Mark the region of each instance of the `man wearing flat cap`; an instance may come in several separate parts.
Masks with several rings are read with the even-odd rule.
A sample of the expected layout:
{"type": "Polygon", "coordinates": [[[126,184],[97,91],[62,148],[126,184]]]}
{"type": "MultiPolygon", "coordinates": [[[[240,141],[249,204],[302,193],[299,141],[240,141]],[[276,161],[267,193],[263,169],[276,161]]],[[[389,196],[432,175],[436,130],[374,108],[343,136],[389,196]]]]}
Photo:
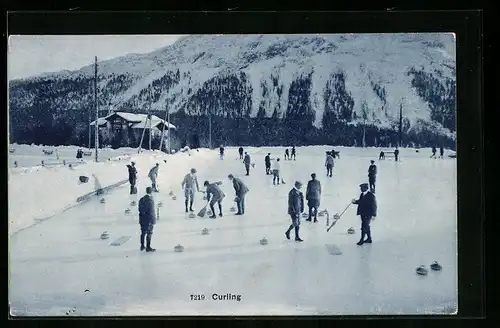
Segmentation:
{"type": "Polygon", "coordinates": [[[357,244],[357,245],[361,246],[365,243],[372,243],[371,233],[370,228],[370,221],[376,217],[377,207],[376,199],[374,194],[369,191],[369,187],[368,183],[361,183],[360,186],[361,194],[358,200],[354,199],[353,198],[352,203],[358,205],[357,211],[357,215],[361,216],[361,238],[357,244]],[[365,241],[365,235],[367,238],[365,241]]]}
{"type": "Polygon", "coordinates": [[[288,195],[288,214],[290,215],[292,223],[289,227],[285,234],[286,238],[290,240],[290,233],[292,229],[295,229],[295,241],[302,242],[303,240],[299,237],[300,216],[302,212],[303,214],[304,208],[304,201],[302,192],[300,190],[303,184],[296,180],[294,187],[290,191],[288,195]]]}

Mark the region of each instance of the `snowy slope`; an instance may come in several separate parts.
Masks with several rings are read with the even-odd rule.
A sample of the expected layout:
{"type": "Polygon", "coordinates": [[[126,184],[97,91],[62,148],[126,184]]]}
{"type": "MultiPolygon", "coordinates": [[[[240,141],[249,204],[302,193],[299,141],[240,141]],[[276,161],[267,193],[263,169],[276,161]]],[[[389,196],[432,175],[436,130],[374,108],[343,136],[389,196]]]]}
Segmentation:
{"type": "MultiPolygon", "coordinates": [[[[408,73],[410,69],[420,70],[430,74],[444,84],[446,79],[455,81],[455,45],[453,34],[431,34],[372,34],[326,35],[204,35],[185,36],[170,46],[145,55],[134,54],[99,63],[100,86],[105,89],[112,76],[125,75],[132,85],[109,96],[109,101],[119,108],[149,108],[148,86],[166,76],[172,77],[168,84],[160,83],[151,89],[158,95],[151,105],[153,109],[163,110],[167,104],[173,113],[182,108],[190,115],[196,115],[206,110],[199,97],[210,96],[207,90],[219,90],[217,95],[224,94],[228,82],[221,79],[236,76],[242,86],[237,93],[249,93],[251,101],[249,112],[252,117],[256,116],[261,105],[269,118],[277,108],[279,117],[285,116],[288,105],[290,85],[299,78],[311,75],[309,100],[315,116],[314,125],[321,127],[322,114],[325,108],[325,87],[332,74],[342,73],[345,77],[345,88],[354,100],[354,112],[358,118],[353,120],[355,124],[363,114],[363,103],[367,107],[368,121],[385,128],[399,116],[399,106],[403,102],[405,106],[404,114],[413,126],[420,120],[430,121],[430,111],[428,102],[417,95],[416,89],[412,85],[412,75],[408,73]],[[373,84],[385,89],[385,99],[381,99],[373,89],[373,84]]],[[[43,79],[56,78],[92,77],[94,66],[87,66],[77,71],[43,75],[43,79]]],[[[230,105],[220,104],[223,111],[247,109],[224,108],[230,105]]],[[[233,94],[236,99],[243,94],[233,94]]],[[[436,86],[428,86],[431,90],[436,86]]]]}
{"type": "MultiPolygon", "coordinates": [[[[285,240],[284,231],[291,222],[286,213],[288,192],[294,180],[307,181],[311,172],[316,172],[323,188],[320,208],[335,213],[341,211],[352,198],[359,195],[358,184],[366,181],[369,160],[377,157],[378,149],[336,148],[342,157],[336,161],[333,178],[327,178],[323,167],[325,147],[297,148],[297,161],[284,161],[282,165],[286,185],[274,186],[263,165],[265,154],[282,157],[284,148],[247,149],[256,165],[249,178],[243,175],[244,169],[235,149],[228,149],[225,161],[219,161],[217,151],[208,152],[189,163],[199,169],[199,180],[223,181],[222,188],[227,196],[223,203],[224,217],[213,220],[186,218],[180,184],[181,176],[159,175],[159,186],[168,186],[153,198],[164,203],[152,238],[156,253],[144,253],[139,250],[139,228],[136,215],[127,215],[122,212],[137,195],[129,195],[126,185],[106,195],[107,204],[100,204],[97,198],[10,237],[9,249],[9,301],[13,315],[61,316],[156,315],[266,315],[424,314],[444,311],[449,314],[457,311],[456,161],[452,159],[429,159],[430,149],[402,149],[399,164],[390,159],[377,162],[379,172],[377,182],[378,216],[371,224],[373,244],[357,247],[360,222],[353,205],[330,232],[326,232],[325,216],[317,224],[301,223],[302,244],[285,240]],[[245,216],[234,216],[230,209],[234,192],[227,178],[229,172],[241,177],[249,187],[245,216]],[[415,268],[420,265],[429,266],[434,260],[442,264],[444,270],[423,276],[415,275],[415,268]],[[213,293],[241,295],[240,301],[212,301],[213,293]],[[132,236],[123,246],[113,247],[108,244],[120,236],[132,236]],[[326,244],[335,244],[344,255],[329,255],[326,244]],[[191,294],[205,294],[205,301],[190,301],[191,294]],[[106,230],[111,234],[110,240],[100,240],[99,235],[106,230]],[[184,253],[175,253],[173,247],[181,243],[185,248],[184,253]],[[168,195],[169,189],[179,195],[175,201],[168,195]],[[355,236],[345,233],[350,226],[356,229],[355,236]],[[269,244],[263,247],[258,241],[265,236],[269,244]],[[209,228],[209,235],[201,235],[202,228],[209,228]]],[[[198,193],[195,202],[196,211],[206,204],[198,193]]]]}

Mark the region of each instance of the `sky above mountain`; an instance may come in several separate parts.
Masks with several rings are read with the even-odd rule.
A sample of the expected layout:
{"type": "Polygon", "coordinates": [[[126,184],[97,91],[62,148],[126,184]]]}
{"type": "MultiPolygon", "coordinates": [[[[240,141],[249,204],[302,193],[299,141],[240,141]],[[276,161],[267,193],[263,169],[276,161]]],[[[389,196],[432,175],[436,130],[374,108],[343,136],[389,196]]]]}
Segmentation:
{"type": "Polygon", "coordinates": [[[23,78],[51,72],[57,72],[63,70],[75,70],[93,63],[95,55],[100,60],[106,60],[133,53],[147,53],[174,43],[181,35],[42,35],[13,35],[9,37],[8,52],[8,80],[23,78]]]}

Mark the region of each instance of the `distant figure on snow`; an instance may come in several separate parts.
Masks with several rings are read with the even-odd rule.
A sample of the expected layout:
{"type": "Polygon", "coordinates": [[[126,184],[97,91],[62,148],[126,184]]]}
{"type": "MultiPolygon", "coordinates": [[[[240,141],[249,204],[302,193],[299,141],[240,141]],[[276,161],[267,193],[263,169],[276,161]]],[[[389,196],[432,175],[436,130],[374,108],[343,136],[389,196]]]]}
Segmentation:
{"type": "Polygon", "coordinates": [[[222,144],[219,149],[220,153],[220,159],[223,160],[224,158],[224,148],[222,144]]]}
{"type": "Polygon", "coordinates": [[[440,156],[438,157],[443,158],[444,154],[444,148],[441,144],[440,149],[440,156]]]}
{"type": "Polygon", "coordinates": [[[320,205],[321,192],[321,185],[320,181],[316,180],[316,174],[312,172],[311,176],[311,180],[308,182],[306,192],[306,200],[308,200],[309,215],[307,221],[311,221],[314,212],[314,223],[318,222],[317,215],[318,209],[320,205]]]}
{"type": "Polygon", "coordinates": [[[273,178],[273,185],[280,184],[280,173],[281,169],[280,162],[280,158],[277,158],[276,161],[273,162],[272,170],[273,178]]]}
{"type": "Polygon", "coordinates": [[[288,195],[288,214],[290,215],[292,223],[289,227],[285,234],[286,238],[290,240],[290,233],[292,229],[295,229],[295,241],[303,242],[299,235],[300,217],[301,213],[303,213],[304,209],[304,204],[303,195],[301,191],[302,185],[303,184],[296,180],[294,187],[290,191],[288,195]]]}
{"type": "Polygon", "coordinates": [[[397,162],[399,157],[399,150],[397,147],[394,152],[395,161],[397,162]]]}
{"type": "Polygon", "coordinates": [[[152,168],[150,170],[148,176],[151,180],[152,184],[152,190],[155,192],[159,192],[158,188],[157,187],[157,180],[159,165],[159,163],[155,163],[157,164],[152,168]]]}
{"type": "Polygon", "coordinates": [[[185,211],[187,214],[188,210],[188,202],[189,204],[189,211],[193,212],[194,211],[192,207],[194,202],[194,198],[195,190],[199,192],[200,191],[198,182],[196,174],[197,172],[195,168],[192,168],[189,173],[185,176],[181,184],[181,186],[184,190],[185,200],[185,211]]]}
{"type": "Polygon", "coordinates": [[[132,161],[131,164],[127,165],[129,178],[130,188],[130,194],[137,194],[136,182],[137,180],[137,170],[135,166],[135,162],[132,161]]]}
{"type": "Polygon", "coordinates": [[[293,156],[293,160],[296,160],[296,151],[295,146],[293,146],[291,152],[291,158],[290,158],[291,160],[293,156]]]}
{"type": "Polygon", "coordinates": [[[354,199],[353,198],[352,203],[358,205],[357,211],[357,215],[361,216],[361,238],[357,244],[360,246],[365,243],[372,243],[371,233],[370,228],[370,224],[371,220],[375,218],[377,213],[377,205],[375,195],[368,190],[368,183],[364,183],[360,185],[361,194],[358,200],[354,199]],[[365,240],[365,236],[368,238],[365,240]]]}
{"type": "Polygon", "coordinates": [[[244,150],[243,147],[239,147],[238,151],[239,153],[239,159],[243,159],[243,154],[244,150]]]}
{"type": "Polygon", "coordinates": [[[215,219],[216,217],[215,211],[214,207],[215,203],[218,203],[219,211],[219,216],[222,217],[222,201],[225,197],[225,196],[224,192],[220,189],[219,185],[223,184],[222,183],[222,182],[209,183],[210,182],[205,180],[204,185],[206,188],[206,192],[207,200],[209,200],[209,205],[213,215],[208,218],[215,219]]]}
{"type": "Polygon", "coordinates": [[[270,153],[268,153],[265,157],[265,163],[266,171],[266,175],[270,175],[271,165],[270,153]]]}
{"type": "Polygon", "coordinates": [[[285,150],[284,160],[290,159],[289,149],[287,147],[285,150]]]}
{"type": "Polygon", "coordinates": [[[147,186],[146,191],[146,195],[142,197],[139,201],[138,207],[139,213],[139,222],[141,229],[140,241],[141,245],[140,250],[143,251],[144,249],[148,252],[154,252],[156,249],[151,248],[151,240],[153,232],[154,226],[156,223],[155,207],[153,198],[152,197],[152,188],[147,186]],[[144,245],[144,240],[146,237],[146,248],[144,245]]]}
{"type": "Polygon", "coordinates": [[[340,153],[336,151],[333,149],[332,148],[331,154],[335,160],[335,158],[339,158],[338,159],[340,158],[340,153]]]}
{"type": "Polygon", "coordinates": [[[380,154],[379,155],[379,160],[385,160],[385,155],[384,151],[381,150],[380,154]]]}
{"type": "Polygon", "coordinates": [[[235,189],[237,207],[238,211],[235,215],[243,215],[245,211],[245,197],[249,189],[243,182],[241,179],[235,177],[231,174],[229,174],[228,177],[231,182],[232,180],[234,191],[235,189]]]}
{"type": "Polygon", "coordinates": [[[77,159],[81,159],[83,156],[83,152],[80,148],[79,150],[78,148],[76,156],[77,159]]]}
{"type": "Polygon", "coordinates": [[[246,152],[245,151],[245,156],[243,162],[245,164],[246,174],[248,177],[250,168],[251,160],[250,155],[246,152]]]}
{"type": "Polygon", "coordinates": [[[437,151],[435,146],[432,146],[432,156],[431,154],[430,158],[436,158],[436,151],[437,151]]]}
{"type": "Polygon", "coordinates": [[[326,155],[325,166],[327,170],[327,176],[332,177],[332,173],[334,164],[334,158],[332,153],[330,152],[326,152],[326,155]]]}
{"type": "Polygon", "coordinates": [[[370,165],[368,170],[369,186],[370,192],[375,193],[375,188],[377,171],[377,167],[374,163],[376,162],[373,160],[371,160],[371,165],[370,165]]]}

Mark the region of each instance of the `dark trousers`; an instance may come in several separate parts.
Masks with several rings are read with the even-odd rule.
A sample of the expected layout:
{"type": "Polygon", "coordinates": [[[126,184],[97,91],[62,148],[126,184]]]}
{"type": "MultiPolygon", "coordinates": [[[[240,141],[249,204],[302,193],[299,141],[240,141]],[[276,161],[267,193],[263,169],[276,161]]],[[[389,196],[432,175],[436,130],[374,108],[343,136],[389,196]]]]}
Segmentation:
{"type": "Polygon", "coordinates": [[[329,164],[326,165],[327,172],[327,176],[332,177],[332,174],[333,166],[329,164]]]}
{"type": "Polygon", "coordinates": [[[244,214],[245,210],[245,195],[237,195],[238,199],[237,204],[237,209],[238,213],[244,214]]]}
{"type": "Polygon", "coordinates": [[[270,173],[270,166],[271,168],[270,164],[267,164],[266,162],[266,175],[269,175],[270,173]]]}
{"type": "Polygon", "coordinates": [[[219,201],[211,201],[210,204],[210,208],[212,212],[212,216],[215,216],[215,211],[214,206],[216,202],[218,203],[219,213],[221,216],[222,214],[222,200],[217,200],[219,201]]]}
{"type": "Polygon", "coordinates": [[[250,165],[251,164],[247,163],[249,164],[245,163],[246,175],[249,175],[250,165]]]}
{"type": "Polygon", "coordinates": [[[239,159],[243,159],[243,153],[240,153],[239,155],[239,159]]]}
{"type": "Polygon", "coordinates": [[[297,239],[301,237],[299,237],[300,223],[300,214],[290,214],[291,219],[292,223],[289,227],[287,231],[288,234],[292,229],[295,229],[295,238],[297,239]]]}
{"type": "Polygon", "coordinates": [[[137,193],[136,186],[136,179],[132,178],[129,178],[130,188],[130,194],[135,194],[137,193]]]}
{"type": "Polygon", "coordinates": [[[395,155],[395,161],[398,161],[398,155],[395,154],[394,157],[395,155]]]}
{"type": "Polygon", "coordinates": [[[364,239],[365,235],[370,241],[371,239],[371,232],[370,228],[371,216],[361,216],[361,239],[364,239]]]}
{"type": "Polygon", "coordinates": [[[318,206],[317,202],[311,202],[308,204],[309,210],[309,214],[308,218],[310,221],[313,216],[315,221],[317,220],[317,215],[319,204],[318,206]]]}
{"type": "Polygon", "coordinates": [[[142,222],[140,223],[141,229],[141,233],[140,240],[141,246],[144,246],[144,242],[146,238],[146,248],[151,248],[151,240],[153,232],[154,226],[152,223],[148,222],[142,222]]]}
{"type": "Polygon", "coordinates": [[[369,176],[369,184],[370,192],[374,193],[375,192],[375,188],[376,178],[375,176],[369,176]]]}

